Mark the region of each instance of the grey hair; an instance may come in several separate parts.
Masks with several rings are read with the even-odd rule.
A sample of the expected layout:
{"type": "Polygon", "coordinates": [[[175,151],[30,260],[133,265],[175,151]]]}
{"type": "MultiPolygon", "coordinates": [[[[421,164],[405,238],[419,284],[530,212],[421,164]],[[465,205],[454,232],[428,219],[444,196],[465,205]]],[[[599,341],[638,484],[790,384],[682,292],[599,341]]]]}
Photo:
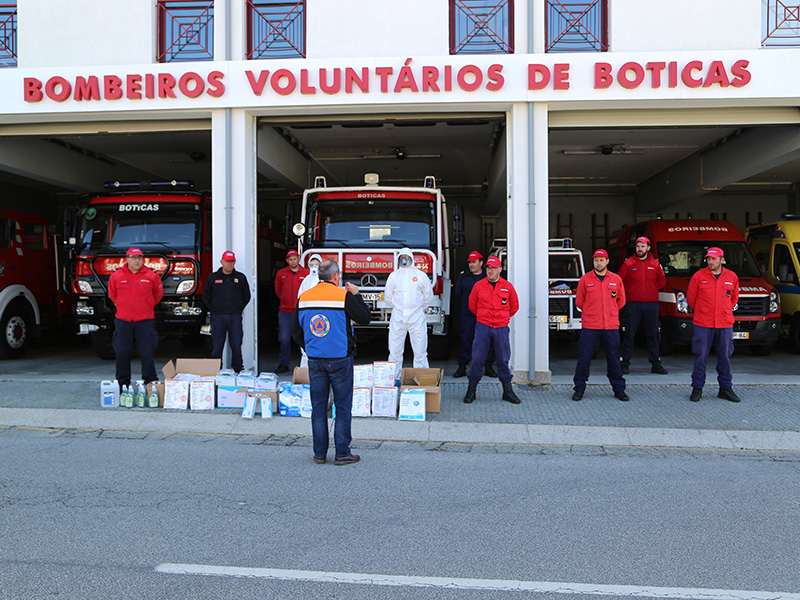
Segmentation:
{"type": "Polygon", "coordinates": [[[324,281],[331,282],[336,274],[340,272],[338,263],[333,260],[327,259],[322,261],[318,269],[318,276],[320,281],[324,281]]]}

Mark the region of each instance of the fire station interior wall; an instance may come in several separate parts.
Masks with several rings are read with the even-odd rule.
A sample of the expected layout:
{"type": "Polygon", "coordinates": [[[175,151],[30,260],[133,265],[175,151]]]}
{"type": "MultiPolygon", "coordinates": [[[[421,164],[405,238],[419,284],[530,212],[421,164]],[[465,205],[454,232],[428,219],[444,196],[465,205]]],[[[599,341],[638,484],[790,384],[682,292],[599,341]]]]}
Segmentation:
{"type": "Polygon", "coordinates": [[[717,50],[753,49],[761,47],[761,2],[757,0],[674,0],[668,2],[644,2],[640,0],[613,0],[609,3],[609,43],[613,52],[679,50],[683,51],[712,49],[717,50]]]}
{"type": "Polygon", "coordinates": [[[109,0],[72,0],[68,2],[49,0],[21,0],[18,4],[18,45],[19,67],[48,67],[111,64],[137,64],[153,62],[155,57],[155,3],[138,0],[113,0],[113,11],[109,10],[109,0]]]}
{"type": "Polygon", "coordinates": [[[447,56],[449,52],[449,18],[447,2],[432,2],[428,0],[406,0],[402,3],[391,0],[341,0],[334,2],[327,0],[307,0],[307,58],[365,57],[397,56],[399,51],[405,56],[447,56]]]}

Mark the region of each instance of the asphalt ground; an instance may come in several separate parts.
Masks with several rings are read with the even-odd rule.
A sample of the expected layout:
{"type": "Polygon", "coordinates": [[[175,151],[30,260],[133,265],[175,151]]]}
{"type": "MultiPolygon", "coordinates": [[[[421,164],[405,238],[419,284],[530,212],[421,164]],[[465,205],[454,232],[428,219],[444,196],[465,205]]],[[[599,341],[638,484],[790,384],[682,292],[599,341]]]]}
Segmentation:
{"type": "MultiPolygon", "coordinates": [[[[651,375],[644,348],[637,348],[627,380],[630,402],[616,401],[605,377],[605,360],[601,354],[592,363],[592,373],[583,402],[571,402],[575,348],[568,345],[553,347],[551,355],[552,384],[546,385],[514,385],[522,404],[514,405],[501,401],[502,389],[497,379],[484,378],[478,388],[477,401],[467,406],[461,400],[466,390],[466,379],[452,379],[456,360],[432,361],[431,366],[445,369],[440,413],[428,413],[424,424],[383,418],[354,418],[353,433],[355,440],[466,444],[528,444],[570,446],[630,446],[690,448],[710,448],[800,452],[800,357],[781,348],[769,357],[757,357],[738,350],[732,358],[735,389],[743,401],[737,405],[717,398],[713,354],[709,362],[709,379],[700,403],[688,402],[693,356],[685,349],[662,359],[670,374],[651,375]]],[[[212,411],[100,408],[100,380],[113,378],[113,362],[96,359],[90,349],[75,341],[38,347],[26,359],[0,362],[0,426],[117,431],[262,436],[310,436],[310,423],[303,418],[243,419],[237,409],[216,409],[212,411]]],[[[157,364],[178,356],[203,356],[206,349],[166,342],[157,353],[157,364]]],[[[358,362],[384,359],[382,345],[366,348],[358,362]]],[[[269,352],[259,361],[268,368],[273,358],[269,352]]],[[[134,359],[133,373],[140,367],[134,359]]]]}

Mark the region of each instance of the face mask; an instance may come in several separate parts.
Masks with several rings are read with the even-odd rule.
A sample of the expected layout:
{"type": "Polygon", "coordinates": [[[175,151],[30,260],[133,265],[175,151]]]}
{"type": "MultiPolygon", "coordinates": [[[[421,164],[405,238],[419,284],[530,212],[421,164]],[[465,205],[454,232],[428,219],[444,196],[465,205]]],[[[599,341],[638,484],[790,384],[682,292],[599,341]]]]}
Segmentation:
{"type": "Polygon", "coordinates": [[[398,264],[400,268],[406,268],[412,265],[414,260],[410,257],[406,255],[401,255],[398,260],[398,264]]]}
{"type": "Polygon", "coordinates": [[[315,275],[318,273],[318,265],[312,265],[310,268],[310,272],[315,275]]]}

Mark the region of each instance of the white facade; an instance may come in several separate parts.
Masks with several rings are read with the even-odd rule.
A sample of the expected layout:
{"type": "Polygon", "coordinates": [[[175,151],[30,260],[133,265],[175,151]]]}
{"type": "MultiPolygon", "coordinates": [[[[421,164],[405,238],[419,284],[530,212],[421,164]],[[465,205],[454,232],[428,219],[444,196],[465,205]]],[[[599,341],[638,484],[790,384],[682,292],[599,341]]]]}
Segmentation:
{"type": "MultiPolygon", "coordinates": [[[[652,1],[609,0],[609,53],[544,54],[544,0],[515,3],[515,54],[449,55],[448,3],[423,0],[307,0],[307,59],[245,60],[244,2],[215,2],[215,61],[162,64],[155,63],[156,19],[152,0],[19,0],[19,67],[0,70],[0,134],[46,134],[48,128],[92,131],[91,122],[104,122],[102,131],[131,129],[124,123],[146,122],[167,130],[178,120],[212,129],[212,192],[214,203],[214,256],[230,248],[240,257],[237,267],[255,281],[257,172],[268,172],[287,189],[302,190],[311,175],[308,162],[282,141],[257,128],[258,117],[366,116],[389,113],[458,115],[485,112],[505,114],[505,185],[491,184],[509,240],[510,278],[519,292],[521,307],[513,328],[512,368],[518,380],[549,382],[546,285],[548,225],[550,221],[548,128],[661,125],[667,127],[746,123],[797,123],[800,83],[793,75],[800,51],[761,49],[761,0],[652,1]],[[323,92],[321,69],[342,74],[341,88],[323,92]],[[344,81],[348,73],[367,76],[347,91],[344,81]],[[106,77],[117,77],[120,83],[109,92],[106,77]]],[[[615,218],[640,213],[633,201],[620,196],[615,218]]],[[[245,335],[245,364],[252,364],[257,356],[257,336],[245,335]]],[[[245,330],[253,332],[258,306],[254,301],[245,314],[245,330]]],[[[574,196],[572,210],[590,210],[597,203],[574,196]]]]}

